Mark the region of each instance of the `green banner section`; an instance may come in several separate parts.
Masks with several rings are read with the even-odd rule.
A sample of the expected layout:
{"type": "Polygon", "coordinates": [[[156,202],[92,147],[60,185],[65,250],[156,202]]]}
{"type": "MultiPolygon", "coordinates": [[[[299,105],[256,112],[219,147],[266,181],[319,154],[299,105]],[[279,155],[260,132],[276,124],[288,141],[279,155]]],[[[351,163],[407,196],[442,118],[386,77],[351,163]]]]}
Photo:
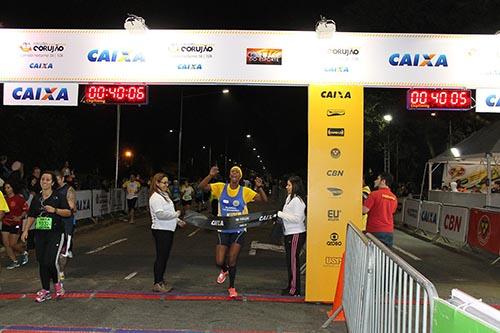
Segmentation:
{"type": "Polygon", "coordinates": [[[433,333],[498,333],[499,331],[487,324],[479,321],[478,319],[474,319],[472,315],[466,313],[454,306],[441,299],[436,299],[434,305],[434,310],[432,330],[433,333]]]}

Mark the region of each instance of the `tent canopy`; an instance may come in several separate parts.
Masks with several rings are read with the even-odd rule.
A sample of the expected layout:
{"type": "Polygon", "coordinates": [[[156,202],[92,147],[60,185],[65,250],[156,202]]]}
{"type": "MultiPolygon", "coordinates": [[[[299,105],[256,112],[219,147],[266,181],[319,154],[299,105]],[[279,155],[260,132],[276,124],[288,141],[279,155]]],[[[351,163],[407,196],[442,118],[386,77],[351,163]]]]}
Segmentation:
{"type": "Polygon", "coordinates": [[[474,162],[479,163],[484,162],[486,153],[492,153],[492,159],[498,161],[500,158],[500,121],[497,121],[477,131],[467,138],[454,146],[460,153],[460,157],[454,157],[449,149],[437,156],[429,160],[430,163],[437,163],[456,162],[460,163],[467,162],[474,162]]]}

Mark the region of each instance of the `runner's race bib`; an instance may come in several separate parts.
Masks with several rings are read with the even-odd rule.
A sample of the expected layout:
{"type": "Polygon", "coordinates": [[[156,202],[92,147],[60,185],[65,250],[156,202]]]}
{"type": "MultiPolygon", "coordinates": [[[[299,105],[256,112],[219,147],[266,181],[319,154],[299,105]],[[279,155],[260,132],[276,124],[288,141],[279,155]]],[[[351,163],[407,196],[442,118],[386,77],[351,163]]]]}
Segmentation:
{"type": "Polygon", "coordinates": [[[35,229],[38,230],[51,230],[52,228],[53,219],[50,217],[37,217],[36,220],[35,225],[35,229]]]}

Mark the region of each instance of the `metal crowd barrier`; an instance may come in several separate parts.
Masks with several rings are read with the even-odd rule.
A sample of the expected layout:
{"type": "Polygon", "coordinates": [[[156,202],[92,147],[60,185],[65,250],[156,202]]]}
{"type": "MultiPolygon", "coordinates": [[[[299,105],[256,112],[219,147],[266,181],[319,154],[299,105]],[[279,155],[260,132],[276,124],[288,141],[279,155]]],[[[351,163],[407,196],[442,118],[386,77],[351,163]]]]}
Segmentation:
{"type": "Polygon", "coordinates": [[[431,332],[434,299],[438,297],[437,291],[432,283],[415,269],[389,249],[371,234],[367,234],[369,241],[368,247],[369,251],[369,276],[366,288],[366,300],[364,304],[367,308],[368,314],[368,323],[366,332],[431,332]]]}
{"type": "Polygon", "coordinates": [[[325,327],[336,317],[340,310],[344,310],[348,331],[354,333],[372,333],[401,332],[405,333],[422,332],[431,332],[434,299],[438,297],[437,291],[431,282],[401,258],[394,253],[371,234],[364,235],[358,228],[349,223],[347,227],[344,284],[342,300],[342,304],[323,326],[325,327]]]}

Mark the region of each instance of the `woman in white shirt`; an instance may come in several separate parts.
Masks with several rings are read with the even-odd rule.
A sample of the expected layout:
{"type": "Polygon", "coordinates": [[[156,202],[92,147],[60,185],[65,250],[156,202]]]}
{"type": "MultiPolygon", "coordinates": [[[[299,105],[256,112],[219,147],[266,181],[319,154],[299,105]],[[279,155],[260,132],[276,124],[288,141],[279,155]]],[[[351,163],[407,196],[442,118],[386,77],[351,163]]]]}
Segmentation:
{"type": "Polygon", "coordinates": [[[288,194],[282,211],[278,211],[278,215],[283,221],[285,241],[286,258],[288,271],[288,287],[282,290],[282,295],[301,296],[300,268],[299,255],[306,238],[305,213],[306,206],[305,203],[305,192],[302,180],[297,176],[291,176],[287,182],[286,189],[288,194]]]}
{"type": "Polygon", "coordinates": [[[184,226],[185,222],[178,219],[180,215],[180,211],[175,211],[174,204],[168,194],[168,177],[163,173],[158,173],[153,176],[150,186],[149,199],[149,204],[152,223],[151,227],[156,249],[156,259],[154,265],[154,280],[153,291],[158,292],[169,292],[173,288],[165,283],[164,278],[167,263],[171,249],[175,230],[177,225],[184,226]]]}

